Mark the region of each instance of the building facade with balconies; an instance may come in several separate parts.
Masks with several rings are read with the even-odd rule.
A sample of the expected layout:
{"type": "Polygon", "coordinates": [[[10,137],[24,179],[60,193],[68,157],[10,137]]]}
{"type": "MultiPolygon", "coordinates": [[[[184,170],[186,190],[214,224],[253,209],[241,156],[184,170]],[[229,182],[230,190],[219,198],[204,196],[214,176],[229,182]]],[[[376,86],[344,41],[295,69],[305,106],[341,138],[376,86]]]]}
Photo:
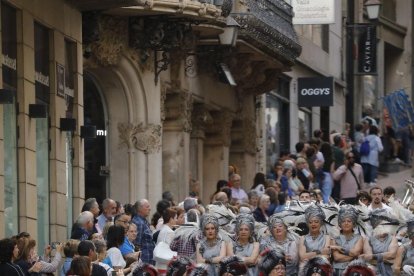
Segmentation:
{"type": "Polygon", "coordinates": [[[206,203],[214,191],[217,180],[227,179],[229,163],[237,164],[244,180],[244,187],[249,187],[256,171],[257,156],[261,149],[258,140],[256,97],[277,87],[280,73],[290,70],[302,50],[292,24],[292,8],[283,0],[237,1],[176,1],[106,0],[36,1],[2,0],[1,5],[2,19],[1,32],[2,58],[0,83],[6,99],[0,105],[0,147],[2,152],[0,166],[0,188],[5,191],[0,200],[0,236],[9,236],[20,231],[28,231],[38,240],[40,247],[52,240],[65,240],[69,235],[73,220],[79,212],[85,198],[95,197],[100,201],[107,197],[126,203],[132,203],[141,198],[148,198],[153,205],[161,198],[162,191],[171,190],[180,201],[192,190],[197,190],[206,203]],[[225,36],[237,23],[240,27],[238,36],[230,44],[224,42],[225,36]]]}

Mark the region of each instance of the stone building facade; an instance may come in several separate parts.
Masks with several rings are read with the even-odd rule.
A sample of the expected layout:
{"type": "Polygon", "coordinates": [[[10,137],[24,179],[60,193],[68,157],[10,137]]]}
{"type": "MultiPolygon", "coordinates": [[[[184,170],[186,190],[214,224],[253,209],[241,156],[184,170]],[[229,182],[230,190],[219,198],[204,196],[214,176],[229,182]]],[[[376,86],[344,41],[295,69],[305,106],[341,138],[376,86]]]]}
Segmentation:
{"type": "Polygon", "coordinates": [[[107,197],[126,203],[132,203],[141,198],[148,198],[153,205],[161,198],[162,191],[169,190],[181,201],[189,192],[190,184],[197,181],[200,195],[206,203],[218,179],[227,179],[229,162],[238,164],[247,188],[256,171],[257,154],[260,149],[257,145],[257,114],[256,97],[278,86],[278,76],[292,67],[301,50],[292,22],[292,8],[284,1],[206,1],[76,0],[39,0],[35,1],[3,0],[1,4],[2,19],[1,30],[2,57],[0,86],[5,99],[0,106],[0,190],[5,191],[0,200],[0,237],[9,236],[20,231],[27,231],[37,238],[40,247],[50,241],[67,239],[73,220],[79,212],[85,198],[94,196],[100,201],[107,197]],[[230,30],[233,19],[240,27],[235,46],[220,44],[220,35],[230,30]]]}

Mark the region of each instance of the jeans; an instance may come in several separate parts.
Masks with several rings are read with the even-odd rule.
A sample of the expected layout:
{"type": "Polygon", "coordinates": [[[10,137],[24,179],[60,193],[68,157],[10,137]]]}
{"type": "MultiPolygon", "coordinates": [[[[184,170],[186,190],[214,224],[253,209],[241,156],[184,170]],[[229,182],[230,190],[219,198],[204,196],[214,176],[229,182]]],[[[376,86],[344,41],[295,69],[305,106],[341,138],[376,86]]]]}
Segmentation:
{"type": "Polygon", "coordinates": [[[327,203],[328,205],[331,194],[333,185],[333,180],[330,173],[328,172],[324,172],[324,178],[322,182],[321,193],[322,193],[323,201],[326,205],[327,203]]]}
{"type": "MultiPolygon", "coordinates": [[[[364,173],[364,181],[367,183],[376,182],[378,171],[378,167],[372,165],[367,163],[363,163],[360,165],[362,165],[364,173]]],[[[361,183],[360,184],[361,186],[361,183]]]]}

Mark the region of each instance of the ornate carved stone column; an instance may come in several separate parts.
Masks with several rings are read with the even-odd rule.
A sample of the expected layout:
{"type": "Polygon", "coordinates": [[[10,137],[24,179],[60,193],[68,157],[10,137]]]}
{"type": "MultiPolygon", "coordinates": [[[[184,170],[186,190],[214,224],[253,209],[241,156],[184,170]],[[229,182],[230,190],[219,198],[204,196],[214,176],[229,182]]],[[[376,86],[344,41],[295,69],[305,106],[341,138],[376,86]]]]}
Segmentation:
{"type": "Polygon", "coordinates": [[[136,154],[136,150],[141,151],[146,154],[151,154],[159,152],[161,145],[161,137],[162,129],[161,125],[150,124],[146,125],[142,123],[135,124],[125,123],[120,123],[118,126],[118,130],[120,142],[120,147],[128,147],[128,167],[129,181],[128,185],[129,189],[129,202],[134,202],[139,198],[147,197],[148,193],[147,186],[142,183],[136,183],[139,182],[136,178],[137,168],[137,164],[135,156],[136,154]]]}
{"type": "Polygon", "coordinates": [[[226,109],[221,111],[210,111],[213,118],[213,122],[207,125],[205,132],[203,163],[203,177],[204,181],[203,190],[203,198],[204,202],[209,202],[209,197],[215,190],[217,180],[221,179],[228,180],[229,150],[231,142],[231,129],[234,118],[234,114],[226,109]]]}
{"type": "Polygon", "coordinates": [[[163,191],[172,191],[176,199],[181,200],[185,198],[188,194],[189,188],[190,164],[190,134],[192,127],[191,117],[193,100],[191,94],[181,91],[173,92],[167,90],[164,99],[164,103],[163,144],[162,150],[163,168],[163,191]]]}
{"type": "MultiPolygon", "coordinates": [[[[205,130],[208,125],[213,123],[213,119],[209,111],[204,104],[198,103],[193,105],[192,120],[192,128],[190,144],[190,164],[191,178],[198,181],[198,191],[201,197],[203,196],[203,162],[204,150],[205,130]]],[[[191,185],[190,190],[191,192],[191,185]]]]}

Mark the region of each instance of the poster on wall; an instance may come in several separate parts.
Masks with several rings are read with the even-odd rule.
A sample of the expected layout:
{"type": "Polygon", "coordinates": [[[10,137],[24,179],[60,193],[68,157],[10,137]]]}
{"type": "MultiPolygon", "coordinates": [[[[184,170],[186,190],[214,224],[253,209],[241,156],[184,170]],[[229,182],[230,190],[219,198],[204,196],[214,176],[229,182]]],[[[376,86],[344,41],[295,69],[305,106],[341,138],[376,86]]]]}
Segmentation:
{"type": "Polygon", "coordinates": [[[65,96],[65,70],[64,66],[58,63],[56,63],[56,82],[57,88],[56,86],[58,96],[63,97],[65,96]]]}
{"type": "Polygon", "coordinates": [[[293,20],[293,24],[333,24],[335,21],[335,0],[291,0],[291,5],[293,9],[294,15],[293,20]]]}
{"type": "Polygon", "coordinates": [[[298,105],[302,107],[327,106],[333,106],[333,96],[334,92],[333,77],[311,77],[309,78],[298,78],[298,105]]]}

